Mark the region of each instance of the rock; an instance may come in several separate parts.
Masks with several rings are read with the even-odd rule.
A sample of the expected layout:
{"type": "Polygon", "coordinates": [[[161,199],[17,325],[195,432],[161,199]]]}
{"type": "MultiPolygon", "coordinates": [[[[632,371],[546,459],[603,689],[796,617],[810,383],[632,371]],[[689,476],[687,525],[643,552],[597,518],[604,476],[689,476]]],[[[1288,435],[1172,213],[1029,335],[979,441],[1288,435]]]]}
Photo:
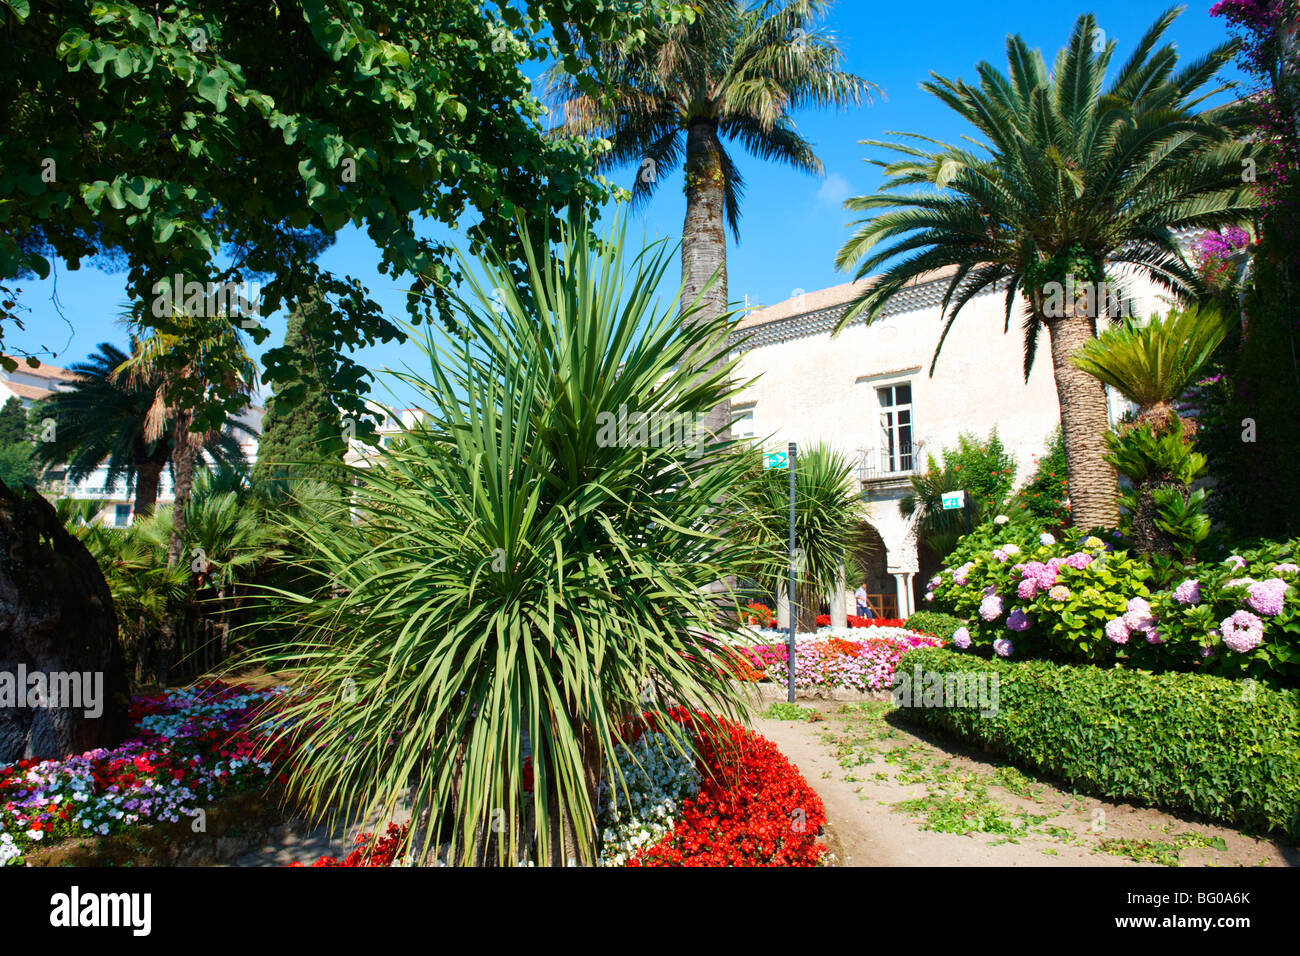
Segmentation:
{"type": "Polygon", "coordinates": [[[63,526],[51,504],[33,491],[14,492],[0,481],[0,764],[26,758],[51,759],[120,743],[129,732],[129,688],[111,593],[94,557],[63,526]],[[48,684],[42,698],[48,706],[35,705],[30,690],[48,684]],[[69,682],[60,684],[48,683],[57,676],[69,682]]]}

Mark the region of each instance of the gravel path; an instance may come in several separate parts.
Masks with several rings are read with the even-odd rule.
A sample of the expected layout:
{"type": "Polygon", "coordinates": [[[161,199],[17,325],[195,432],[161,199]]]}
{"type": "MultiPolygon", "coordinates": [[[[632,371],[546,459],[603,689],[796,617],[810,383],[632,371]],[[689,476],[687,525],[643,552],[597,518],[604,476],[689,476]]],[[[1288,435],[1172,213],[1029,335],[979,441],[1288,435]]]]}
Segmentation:
{"type": "Polygon", "coordinates": [[[1134,866],[1145,865],[1300,866],[1298,849],[1284,840],[1265,839],[1189,817],[1077,795],[1028,776],[988,755],[967,753],[945,741],[917,736],[904,724],[887,717],[888,705],[818,701],[799,704],[822,719],[776,720],[754,714],[753,729],[776,743],[822,797],[830,821],[827,844],[841,866],[1134,866]]]}

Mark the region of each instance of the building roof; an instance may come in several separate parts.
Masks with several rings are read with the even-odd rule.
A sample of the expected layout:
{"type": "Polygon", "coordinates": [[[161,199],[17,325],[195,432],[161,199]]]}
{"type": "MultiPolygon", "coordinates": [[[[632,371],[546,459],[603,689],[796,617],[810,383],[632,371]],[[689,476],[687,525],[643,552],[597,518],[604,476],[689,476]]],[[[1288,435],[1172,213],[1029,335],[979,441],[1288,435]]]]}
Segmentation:
{"type": "Polygon", "coordinates": [[[54,390],[12,381],[0,381],[0,387],[7,390],[19,398],[34,401],[40,401],[55,393],[54,390]]]}
{"type": "MultiPolygon", "coordinates": [[[[847,305],[879,281],[879,275],[802,294],[771,306],[750,311],[737,324],[736,331],[741,331],[801,315],[808,314],[847,305]]],[[[900,295],[910,289],[952,278],[956,271],[955,265],[925,273],[907,283],[900,295]]]]}
{"type": "Polygon", "coordinates": [[[20,367],[14,372],[47,379],[54,381],[70,381],[76,379],[76,374],[60,367],[41,362],[35,367],[28,365],[24,357],[5,356],[17,362],[20,367]]]}

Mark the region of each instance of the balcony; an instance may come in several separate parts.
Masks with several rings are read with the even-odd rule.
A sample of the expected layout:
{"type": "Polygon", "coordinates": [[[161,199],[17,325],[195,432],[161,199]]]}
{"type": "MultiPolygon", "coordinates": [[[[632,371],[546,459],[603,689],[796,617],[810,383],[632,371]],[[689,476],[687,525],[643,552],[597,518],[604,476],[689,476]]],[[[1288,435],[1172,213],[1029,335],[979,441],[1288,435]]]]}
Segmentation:
{"type": "Polygon", "coordinates": [[[890,481],[905,481],[921,469],[920,446],[906,445],[892,455],[887,451],[865,451],[860,454],[858,461],[858,478],[864,483],[876,483],[890,481]]]}

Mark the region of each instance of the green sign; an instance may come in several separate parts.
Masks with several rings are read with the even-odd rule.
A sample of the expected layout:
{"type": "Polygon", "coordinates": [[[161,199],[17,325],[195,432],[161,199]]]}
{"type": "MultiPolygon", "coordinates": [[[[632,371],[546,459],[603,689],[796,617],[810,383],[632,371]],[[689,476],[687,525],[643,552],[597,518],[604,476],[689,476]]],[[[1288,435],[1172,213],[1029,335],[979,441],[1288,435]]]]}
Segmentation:
{"type": "Polygon", "coordinates": [[[764,455],[764,469],[787,469],[789,464],[788,459],[788,452],[775,452],[764,455]]]}
{"type": "Polygon", "coordinates": [[[943,510],[954,510],[963,508],[965,504],[965,494],[964,490],[943,493],[941,498],[943,510]]]}

